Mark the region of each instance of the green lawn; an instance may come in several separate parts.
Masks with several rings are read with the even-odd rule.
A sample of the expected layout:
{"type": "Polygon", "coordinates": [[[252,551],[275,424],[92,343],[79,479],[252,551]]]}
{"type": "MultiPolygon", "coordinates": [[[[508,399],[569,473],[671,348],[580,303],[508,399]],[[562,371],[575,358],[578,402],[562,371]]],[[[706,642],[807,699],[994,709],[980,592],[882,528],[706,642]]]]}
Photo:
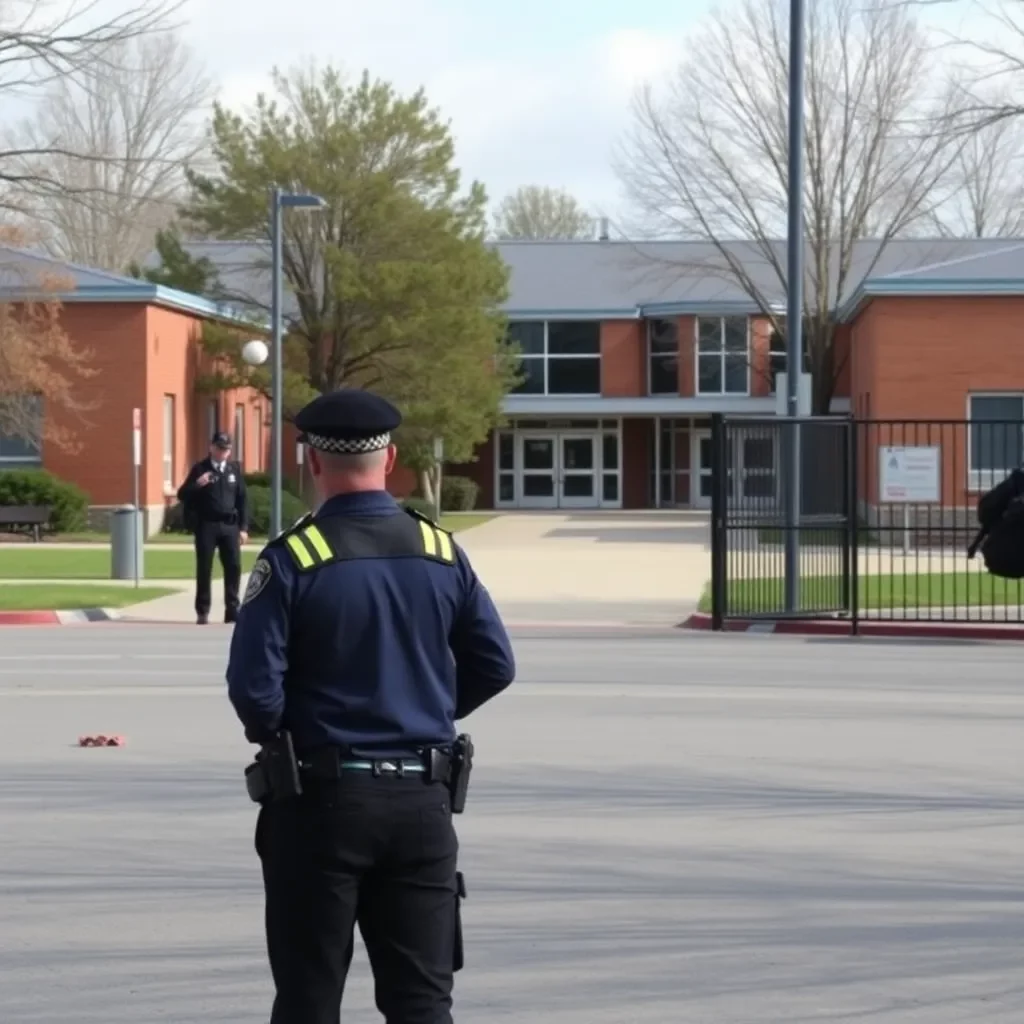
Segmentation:
{"type": "MultiPolygon", "coordinates": [[[[862,576],[858,583],[858,604],[861,609],[894,609],[948,606],[996,606],[1019,603],[1024,597],[1024,584],[980,573],[899,574],[862,576]]],[[[728,612],[735,615],[769,612],[784,606],[784,578],[778,577],[733,580],[729,587],[728,612]]],[[[837,576],[802,577],[800,585],[800,606],[802,611],[831,610],[842,604],[842,578],[837,576]]],[[[710,583],[705,589],[700,602],[700,611],[711,611],[710,583]]]]}
{"type": "MultiPolygon", "coordinates": [[[[0,579],[109,579],[111,566],[110,552],[108,547],[97,544],[94,548],[63,549],[37,545],[13,547],[7,546],[0,547],[0,579]]],[[[181,550],[147,550],[144,556],[143,576],[149,579],[194,579],[194,552],[185,546],[181,550]]],[[[248,571],[256,560],[257,551],[242,551],[243,571],[248,571]]],[[[214,564],[214,578],[221,576],[219,562],[216,558],[214,564]]]]}
{"type": "Polygon", "coordinates": [[[0,585],[0,611],[30,611],[75,610],[87,608],[118,608],[162,597],[175,592],[171,589],[159,587],[141,587],[89,584],[82,585],[40,584],[18,584],[14,585],[0,585]]]}
{"type": "MultiPolygon", "coordinates": [[[[455,513],[442,516],[440,526],[451,532],[461,532],[484,523],[494,518],[494,514],[486,513],[455,513]]],[[[76,533],[59,534],[47,539],[50,543],[82,543],[109,544],[109,535],[101,532],[82,532],[76,533]]],[[[191,535],[178,533],[160,533],[148,539],[145,543],[155,545],[182,545],[191,546],[193,539],[191,535]]],[[[249,536],[249,545],[263,546],[268,539],[264,536],[249,536]]]]}
{"type": "MultiPolygon", "coordinates": [[[[93,548],[63,549],[44,544],[0,545],[0,580],[27,579],[47,580],[90,579],[110,579],[111,562],[109,546],[105,537],[93,533],[96,543],[93,548]]],[[[192,579],[194,575],[194,554],[191,548],[191,537],[181,537],[180,550],[147,549],[144,556],[143,577],[147,579],[192,579]]],[[[482,514],[458,514],[443,517],[441,525],[452,532],[460,532],[487,521],[493,516],[482,514]]],[[[249,572],[258,555],[257,550],[242,550],[242,571],[249,572]]],[[[165,538],[176,538],[170,542],[178,545],[177,535],[161,535],[153,542],[163,542],[165,538]]],[[[219,560],[214,558],[214,578],[222,576],[219,560]]]]}

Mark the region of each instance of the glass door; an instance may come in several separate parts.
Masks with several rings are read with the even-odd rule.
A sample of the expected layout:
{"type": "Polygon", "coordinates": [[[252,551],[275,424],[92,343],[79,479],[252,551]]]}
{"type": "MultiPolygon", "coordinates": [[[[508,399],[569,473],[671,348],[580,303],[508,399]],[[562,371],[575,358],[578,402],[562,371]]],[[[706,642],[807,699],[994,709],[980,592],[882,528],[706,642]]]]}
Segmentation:
{"type": "Polygon", "coordinates": [[[563,435],[559,437],[560,468],[559,479],[559,508],[585,508],[596,507],[599,503],[597,487],[596,445],[597,437],[593,435],[563,435]]]}
{"type": "Polygon", "coordinates": [[[520,435],[518,439],[520,447],[519,497],[518,506],[524,508],[556,508],[558,499],[555,486],[556,474],[556,445],[554,436],[540,435],[520,435]]]}
{"type": "MultiPolygon", "coordinates": [[[[713,450],[711,430],[694,430],[691,435],[692,440],[691,457],[691,484],[692,496],[691,505],[695,508],[710,508],[712,499],[713,477],[713,450]]],[[[729,460],[728,472],[729,476],[728,487],[734,486],[733,467],[735,462],[734,447],[729,445],[727,449],[729,460]]]]}

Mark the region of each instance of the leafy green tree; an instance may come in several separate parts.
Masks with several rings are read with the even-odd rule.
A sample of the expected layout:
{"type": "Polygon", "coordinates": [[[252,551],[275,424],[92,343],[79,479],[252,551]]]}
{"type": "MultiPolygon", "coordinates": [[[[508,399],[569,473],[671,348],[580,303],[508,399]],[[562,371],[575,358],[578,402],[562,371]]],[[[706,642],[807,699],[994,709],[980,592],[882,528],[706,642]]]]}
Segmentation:
{"type": "MultiPolygon", "coordinates": [[[[326,208],[314,212],[284,211],[282,243],[286,295],[286,416],[307,396],[347,386],[374,388],[398,403],[407,419],[403,440],[403,460],[421,470],[421,484],[429,491],[433,435],[443,436],[449,458],[466,457],[500,419],[501,398],[515,381],[515,356],[504,346],[505,322],[499,308],[507,296],[508,270],[485,240],[486,195],[475,181],[462,193],[449,128],[428,105],[421,90],[406,98],[366,73],[352,86],[333,68],[321,72],[272,73],[277,97],[258,96],[254,109],[244,115],[215,106],[211,135],[216,174],[189,173],[191,193],[185,217],[208,237],[265,241],[269,234],[268,200],[274,185],[322,196],[326,208]]],[[[269,311],[269,289],[263,284],[236,298],[269,311]]],[[[248,274],[268,283],[269,259],[248,274]]]]}
{"type": "Polygon", "coordinates": [[[147,269],[134,262],[129,265],[128,273],[133,277],[200,296],[207,296],[218,289],[218,274],[216,266],[206,257],[194,258],[186,251],[175,228],[170,228],[157,232],[155,247],[160,260],[159,266],[147,269]]]}

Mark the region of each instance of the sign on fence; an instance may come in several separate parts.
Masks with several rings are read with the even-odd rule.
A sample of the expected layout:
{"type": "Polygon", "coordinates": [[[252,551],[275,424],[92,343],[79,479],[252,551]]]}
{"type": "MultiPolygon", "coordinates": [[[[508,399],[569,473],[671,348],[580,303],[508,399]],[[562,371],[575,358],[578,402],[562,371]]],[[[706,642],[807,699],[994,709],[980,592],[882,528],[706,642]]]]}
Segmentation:
{"type": "Polygon", "coordinates": [[[941,499],[941,448],[937,446],[917,447],[879,447],[880,484],[879,489],[879,501],[887,503],[938,503],[941,499]]]}

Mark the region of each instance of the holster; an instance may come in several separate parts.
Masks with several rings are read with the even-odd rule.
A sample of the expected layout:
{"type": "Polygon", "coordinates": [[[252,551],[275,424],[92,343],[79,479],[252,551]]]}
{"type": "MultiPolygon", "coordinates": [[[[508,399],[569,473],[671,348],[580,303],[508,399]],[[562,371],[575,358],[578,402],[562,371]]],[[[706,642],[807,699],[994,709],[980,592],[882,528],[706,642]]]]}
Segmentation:
{"type": "Polygon", "coordinates": [[[472,767],[474,749],[472,741],[468,734],[460,734],[453,745],[452,752],[452,765],[448,786],[450,794],[452,814],[464,813],[472,767]]]}
{"type": "Polygon", "coordinates": [[[245,769],[246,788],[251,800],[260,804],[293,798],[303,793],[298,762],[290,732],[282,731],[275,739],[263,745],[254,762],[245,769]]]}
{"type": "Polygon", "coordinates": [[[461,872],[456,872],[456,887],[455,928],[453,955],[453,972],[459,972],[464,967],[464,955],[463,934],[461,916],[461,904],[466,895],[464,877],[461,872]]]}

